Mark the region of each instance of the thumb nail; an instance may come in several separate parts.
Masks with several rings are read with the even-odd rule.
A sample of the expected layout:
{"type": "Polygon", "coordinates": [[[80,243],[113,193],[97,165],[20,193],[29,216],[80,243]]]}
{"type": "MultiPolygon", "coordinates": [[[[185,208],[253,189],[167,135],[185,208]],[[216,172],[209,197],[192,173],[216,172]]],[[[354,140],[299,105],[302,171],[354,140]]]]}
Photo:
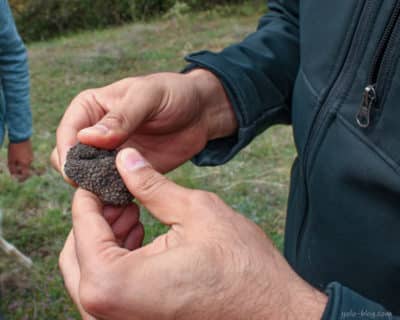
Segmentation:
{"type": "Polygon", "coordinates": [[[139,152],[134,149],[125,149],[121,151],[121,158],[122,164],[125,169],[126,170],[131,172],[150,165],[141,155],[139,152]]]}
{"type": "Polygon", "coordinates": [[[91,127],[86,128],[82,130],[81,131],[82,134],[89,134],[106,135],[109,131],[109,127],[108,129],[105,125],[99,124],[97,124],[91,127]]]}

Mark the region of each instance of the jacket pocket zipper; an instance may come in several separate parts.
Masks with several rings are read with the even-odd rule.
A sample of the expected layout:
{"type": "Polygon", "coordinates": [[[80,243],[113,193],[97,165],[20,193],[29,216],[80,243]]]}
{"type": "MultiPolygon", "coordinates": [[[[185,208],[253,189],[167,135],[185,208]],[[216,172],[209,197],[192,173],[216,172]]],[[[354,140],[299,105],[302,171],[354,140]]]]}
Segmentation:
{"type": "Polygon", "coordinates": [[[368,35],[373,25],[374,20],[382,3],[375,0],[367,0],[357,2],[356,11],[357,21],[354,22],[351,38],[348,39],[348,49],[344,57],[341,65],[328,92],[325,93],[319,109],[314,117],[307,139],[306,143],[301,153],[303,157],[302,162],[302,170],[300,171],[304,178],[306,202],[303,215],[299,224],[298,232],[296,236],[296,263],[298,263],[302,251],[303,241],[308,219],[309,191],[309,178],[311,174],[313,158],[317,148],[313,148],[318,143],[318,138],[323,130],[333,104],[338,99],[338,95],[342,95],[352,84],[355,65],[359,65],[361,56],[368,40],[368,35]]]}
{"type": "Polygon", "coordinates": [[[371,123],[372,114],[376,108],[383,89],[381,81],[378,81],[380,72],[384,68],[384,63],[392,51],[396,41],[391,41],[394,37],[394,30],[400,15],[400,1],[396,1],[395,5],[388,23],[385,28],[382,38],[379,43],[378,48],[373,59],[372,67],[368,77],[368,85],[365,87],[362,99],[356,118],[357,124],[362,128],[368,128],[371,123]]]}

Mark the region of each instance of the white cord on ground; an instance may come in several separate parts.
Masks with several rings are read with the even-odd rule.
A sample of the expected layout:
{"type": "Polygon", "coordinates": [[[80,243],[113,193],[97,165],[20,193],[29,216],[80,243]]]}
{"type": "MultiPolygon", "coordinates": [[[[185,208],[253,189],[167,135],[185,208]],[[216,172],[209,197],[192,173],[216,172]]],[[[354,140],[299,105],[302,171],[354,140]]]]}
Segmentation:
{"type": "Polygon", "coordinates": [[[2,220],[3,216],[0,208],[0,247],[6,254],[14,257],[20,263],[26,267],[29,268],[33,265],[32,260],[17,249],[15,246],[8,242],[3,238],[2,231],[2,220]]]}

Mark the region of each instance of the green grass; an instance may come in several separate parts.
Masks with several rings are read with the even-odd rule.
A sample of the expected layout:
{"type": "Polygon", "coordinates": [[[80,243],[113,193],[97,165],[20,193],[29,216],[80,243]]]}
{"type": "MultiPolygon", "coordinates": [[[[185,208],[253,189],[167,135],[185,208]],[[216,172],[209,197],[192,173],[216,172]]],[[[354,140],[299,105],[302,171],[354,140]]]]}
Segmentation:
{"type": "MultiPolygon", "coordinates": [[[[184,65],[182,58],[187,53],[205,48],[218,50],[231,43],[236,42],[254,30],[263,8],[248,5],[201,13],[143,24],[135,24],[99,31],[87,32],[51,41],[31,44],[29,50],[32,80],[32,97],[35,131],[33,139],[36,159],[35,166],[36,175],[24,184],[18,184],[9,177],[5,163],[6,152],[2,149],[0,157],[0,206],[4,213],[4,231],[6,238],[31,257],[34,262],[33,270],[26,270],[0,252],[0,275],[1,307],[8,319],[79,319],[78,315],[65,292],[57,265],[58,253],[71,226],[70,215],[70,203],[73,190],[52,170],[48,159],[55,142],[55,130],[64,110],[72,98],[82,90],[107,84],[127,76],[146,74],[151,72],[180,70],[184,65]]],[[[181,185],[214,191],[231,206],[256,222],[272,237],[278,247],[282,248],[284,223],[290,166],[294,153],[290,129],[286,127],[276,127],[259,137],[227,165],[213,168],[197,168],[189,163],[169,175],[181,185]]],[[[166,229],[145,214],[143,218],[146,226],[146,242],[166,229]]]]}

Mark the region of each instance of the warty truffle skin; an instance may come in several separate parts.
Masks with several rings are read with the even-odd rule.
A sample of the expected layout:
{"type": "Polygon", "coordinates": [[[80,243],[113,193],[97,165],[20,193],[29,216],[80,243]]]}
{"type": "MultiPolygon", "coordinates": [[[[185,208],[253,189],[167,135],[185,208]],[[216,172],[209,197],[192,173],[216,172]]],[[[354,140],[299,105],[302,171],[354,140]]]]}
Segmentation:
{"type": "Polygon", "coordinates": [[[84,144],[78,143],[69,150],[64,168],[65,174],[80,187],[89,191],[97,195],[104,204],[116,206],[124,206],[132,203],[133,197],[126,187],[116,167],[115,162],[117,151],[100,149],[84,144]]]}

